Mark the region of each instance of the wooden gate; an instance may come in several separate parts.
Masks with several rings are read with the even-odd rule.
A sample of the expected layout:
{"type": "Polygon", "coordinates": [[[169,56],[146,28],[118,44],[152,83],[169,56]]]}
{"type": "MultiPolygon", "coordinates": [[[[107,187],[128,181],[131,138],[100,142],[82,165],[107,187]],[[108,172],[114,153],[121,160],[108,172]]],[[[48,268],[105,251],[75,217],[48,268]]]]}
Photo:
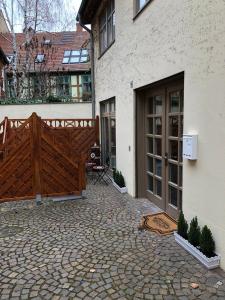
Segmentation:
{"type": "Polygon", "coordinates": [[[94,143],[99,143],[99,119],[86,119],[82,120],[78,119],[65,120],[61,119],[42,119],[33,113],[31,117],[25,120],[17,119],[6,119],[0,125],[0,152],[1,156],[0,161],[0,202],[12,201],[22,199],[32,199],[37,195],[48,196],[52,196],[74,194],[81,194],[82,190],[86,188],[85,167],[85,163],[91,147],[94,143]]]}

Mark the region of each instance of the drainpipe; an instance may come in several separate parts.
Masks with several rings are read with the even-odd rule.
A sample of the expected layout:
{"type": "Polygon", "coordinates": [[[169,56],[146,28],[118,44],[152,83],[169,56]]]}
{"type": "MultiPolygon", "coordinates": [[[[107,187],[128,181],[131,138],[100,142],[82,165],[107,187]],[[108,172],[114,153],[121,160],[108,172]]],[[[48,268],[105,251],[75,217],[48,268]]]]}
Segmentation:
{"type": "Polygon", "coordinates": [[[91,30],[83,24],[79,13],[77,17],[80,25],[80,26],[86,30],[90,34],[91,48],[91,75],[92,93],[92,118],[94,118],[96,117],[95,102],[95,72],[94,55],[94,38],[92,30],[91,30]]]}

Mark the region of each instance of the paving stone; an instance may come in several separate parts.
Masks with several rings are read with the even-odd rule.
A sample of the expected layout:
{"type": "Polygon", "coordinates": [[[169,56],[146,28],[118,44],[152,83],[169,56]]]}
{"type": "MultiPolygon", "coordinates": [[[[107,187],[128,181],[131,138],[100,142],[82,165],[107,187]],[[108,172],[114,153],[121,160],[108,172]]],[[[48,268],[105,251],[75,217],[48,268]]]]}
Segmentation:
{"type": "Polygon", "coordinates": [[[97,184],[95,185],[89,184],[86,193],[86,199],[54,203],[48,201],[37,207],[33,201],[23,201],[0,204],[0,224],[21,228],[14,235],[8,236],[6,231],[0,241],[0,252],[1,256],[0,267],[0,300],[17,299],[45,299],[62,300],[66,299],[103,300],[112,299],[127,300],[133,299],[176,300],[187,300],[201,299],[220,300],[225,299],[225,284],[217,285],[217,282],[225,282],[224,272],[208,271],[191,256],[175,243],[173,236],[161,236],[148,231],[137,231],[141,216],[156,209],[147,199],[134,199],[127,195],[121,195],[110,185],[97,184]],[[193,282],[199,283],[199,289],[193,290],[189,285],[193,282]]]}

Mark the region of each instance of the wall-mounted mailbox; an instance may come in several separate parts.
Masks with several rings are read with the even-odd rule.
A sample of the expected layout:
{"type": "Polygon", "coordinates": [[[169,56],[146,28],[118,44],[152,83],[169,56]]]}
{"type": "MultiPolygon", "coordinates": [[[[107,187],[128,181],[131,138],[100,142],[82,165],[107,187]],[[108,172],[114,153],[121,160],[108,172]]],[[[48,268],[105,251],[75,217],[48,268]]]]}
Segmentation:
{"type": "Polygon", "coordinates": [[[198,135],[194,134],[184,134],[183,137],[183,158],[186,159],[193,160],[197,160],[197,153],[198,135]]]}

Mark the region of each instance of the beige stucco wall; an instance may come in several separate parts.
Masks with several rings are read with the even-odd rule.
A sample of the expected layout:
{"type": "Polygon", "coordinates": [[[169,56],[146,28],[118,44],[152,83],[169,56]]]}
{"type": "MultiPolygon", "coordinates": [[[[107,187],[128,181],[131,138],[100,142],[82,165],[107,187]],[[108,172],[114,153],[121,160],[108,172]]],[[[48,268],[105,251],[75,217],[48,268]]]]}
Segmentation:
{"type": "MultiPolygon", "coordinates": [[[[106,53],[99,59],[98,42],[97,35],[95,49],[96,61],[96,109],[99,114],[99,101],[116,96],[117,148],[117,167],[124,174],[130,195],[135,195],[135,96],[134,89],[173,75],[182,71],[185,71],[184,104],[184,133],[195,132],[199,134],[199,158],[196,163],[184,162],[184,179],[183,206],[184,212],[188,219],[197,215],[201,225],[207,224],[212,229],[216,242],[217,250],[222,256],[222,267],[225,268],[225,55],[225,23],[224,19],[225,11],[225,2],[220,0],[206,0],[202,1],[190,0],[170,0],[152,1],[140,15],[133,22],[133,1],[127,0],[115,0],[116,14],[116,41],[106,53]],[[129,85],[133,81],[133,88],[129,85]]],[[[98,31],[96,21],[93,28],[96,35],[98,31]]]]}
{"type": "Polygon", "coordinates": [[[73,118],[92,118],[92,108],[91,103],[76,103],[72,104],[45,104],[23,105],[0,105],[0,123],[6,115],[9,118],[26,118],[30,116],[34,111],[43,118],[68,118],[66,119],[73,118]]]}

